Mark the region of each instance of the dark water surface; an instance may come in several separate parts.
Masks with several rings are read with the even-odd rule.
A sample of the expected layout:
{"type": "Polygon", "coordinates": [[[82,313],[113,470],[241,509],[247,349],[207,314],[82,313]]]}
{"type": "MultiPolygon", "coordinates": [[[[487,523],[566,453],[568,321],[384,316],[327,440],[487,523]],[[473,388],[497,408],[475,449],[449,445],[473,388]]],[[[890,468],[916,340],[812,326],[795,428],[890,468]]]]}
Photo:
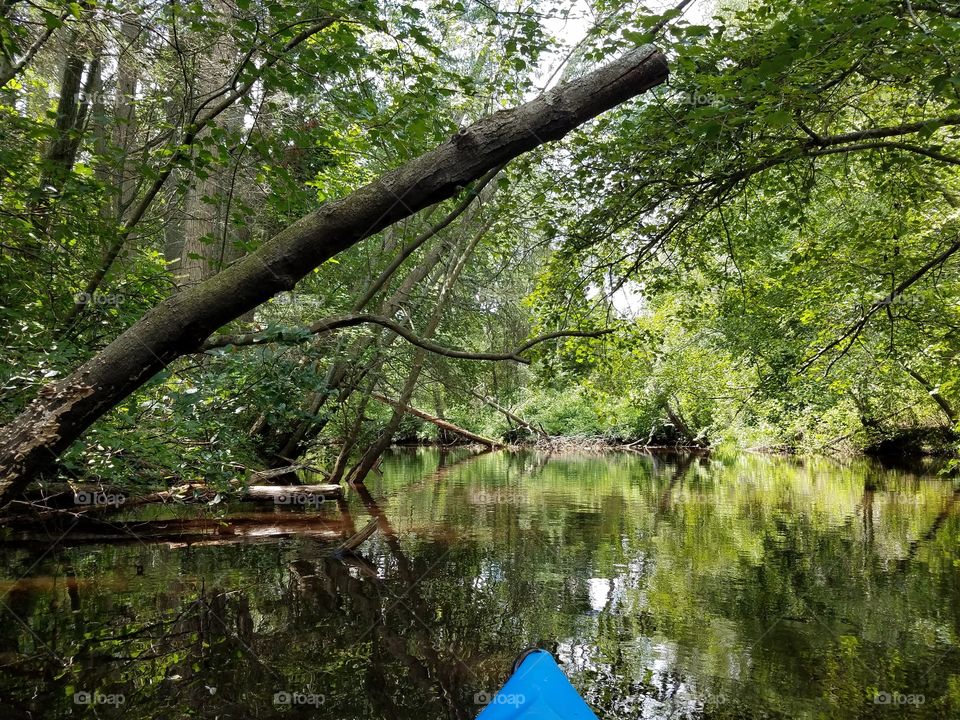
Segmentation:
{"type": "MultiPolygon", "coordinates": [[[[3,718],[412,718],[474,718],[484,693],[497,690],[515,654],[531,642],[551,643],[568,676],[602,718],[960,718],[960,498],[953,482],[930,475],[884,470],[865,460],[846,464],[744,455],[724,457],[570,456],[498,453],[475,457],[424,450],[393,455],[365,498],[350,490],[345,501],[299,512],[296,523],[283,522],[294,510],[242,508],[246,520],[224,523],[215,535],[164,538],[103,542],[50,527],[51,540],[8,533],[0,547],[0,699],[3,718]],[[341,539],[373,518],[381,528],[351,559],[333,553],[341,539]]],[[[235,513],[237,509],[216,507],[179,509],[180,518],[235,513]]],[[[155,519],[160,511],[151,507],[138,517],[155,519]]]]}

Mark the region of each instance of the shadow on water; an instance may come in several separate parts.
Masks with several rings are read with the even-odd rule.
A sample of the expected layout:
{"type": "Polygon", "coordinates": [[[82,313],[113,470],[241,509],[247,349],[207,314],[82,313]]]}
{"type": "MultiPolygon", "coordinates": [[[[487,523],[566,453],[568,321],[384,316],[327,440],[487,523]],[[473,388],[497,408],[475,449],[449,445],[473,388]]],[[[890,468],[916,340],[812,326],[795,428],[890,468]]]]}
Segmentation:
{"type": "Polygon", "coordinates": [[[922,472],[885,469],[867,460],[847,463],[752,456],[548,455],[533,452],[472,454],[422,449],[395,454],[370,488],[350,488],[345,499],[305,511],[190,508],[162,517],[145,510],[109,521],[115,526],[98,541],[90,527],[66,533],[52,526],[44,542],[7,531],[0,584],[0,696],[7,718],[392,718],[468,720],[482,708],[476,701],[499,688],[516,652],[530,643],[551,643],[575,685],[603,718],[864,718],[960,716],[960,519],[960,493],[951,483],[922,472]],[[337,552],[338,546],[374,519],[378,531],[354,552],[337,552]]]}

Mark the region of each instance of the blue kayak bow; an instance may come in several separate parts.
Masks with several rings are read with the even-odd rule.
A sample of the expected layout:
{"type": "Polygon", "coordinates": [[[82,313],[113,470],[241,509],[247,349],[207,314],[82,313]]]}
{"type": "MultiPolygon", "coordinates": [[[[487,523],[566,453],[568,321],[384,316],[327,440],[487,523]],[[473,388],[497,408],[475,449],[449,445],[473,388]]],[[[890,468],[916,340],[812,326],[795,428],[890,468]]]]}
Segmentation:
{"type": "Polygon", "coordinates": [[[570,683],[549,652],[537,649],[525,652],[516,662],[511,676],[502,688],[478,716],[476,720],[599,720],[570,683]]]}

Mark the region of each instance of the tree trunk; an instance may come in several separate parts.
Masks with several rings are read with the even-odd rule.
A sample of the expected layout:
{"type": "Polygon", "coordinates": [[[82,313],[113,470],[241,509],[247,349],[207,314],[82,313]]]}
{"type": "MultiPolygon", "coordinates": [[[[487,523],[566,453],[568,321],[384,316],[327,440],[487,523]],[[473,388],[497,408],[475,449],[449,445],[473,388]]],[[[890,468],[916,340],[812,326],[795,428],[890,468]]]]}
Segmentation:
{"type": "Polygon", "coordinates": [[[69,39],[61,77],[53,137],[44,155],[41,185],[45,192],[55,195],[61,192],[73,168],[81,139],[81,130],[86,119],[91,95],[99,85],[101,64],[98,50],[94,52],[93,57],[88,66],[81,46],[83,39],[79,30],[73,30],[69,39]],[[86,70],[87,78],[86,86],[81,85],[86,70]]]}
{"type": "Polygon", "coordinates": [[[957,416],[956,412],[950,403],[940,392],[939,387],[934,385],[917,371],[907,365],[903,365],[903,369],[915,380],[916,380],[936,403],[951,424],[956,424],[957,420],[957,416]]]}
{"type": "Polygon", "coordinates": [[[93,423],[176,358],[196,350],[212,332],[282,291],[291,291],[300,279],[334,255],[417,211],[455,195],[459,189],[495,167],[546,142],[560,139],[580,124],[664,81],[669,73],[664,55],[652,46],[643,46],[579,79],[558,86],[526,104],[495,113],[462,130],[441,145],[341,199],[329,203],[289,226],[260,248],[203,283],[184,290],[161,303],[70,376],[41,388],[37,398],[0,431],[0,505],[5,505],[93,423]]]}
{"type": "Polygon", "coordinates": [[[119,55],[113,110],[114,127],[111,135],[112,151],[118,155],[112,170],[115,194],[113,201],[112,216],[121,222],[124,214],[133,201],[137,185],[137,171],[132,152],[137,134],[136,92],[139,72],[136,54],[139,31],[137,15],[126,12],[121,21],[121,35],[123,46],[118,49],[119,55]]]}
{"type": "MultiPolygon", "coordinates": [[[[236,175],[229,166],[216,165],[194,173],[186,187],[182,200],[182,222],[183,242],[179,249],[178,260],[172,264],[175,285],[180,288],[201,283],[218,273],[223,264],[235,258],[229,225],[227,196],[232,190],[236,175]]],[[[194,80],[197,91],[193,101],[194,106],[205,104],[222,92],[223,77],[228,77],[237,60],[238,50],[229,35],[224,34],[198,54],[194,69],[194,80]]],[[[219,126],[233,132],[242,128],[243,109],[236,103],[225,110],[219,118],[219,126]]],[[[215,0],[211,5],[217,17],[229,28],[230,10],[222,0],[215,0]]],[[[208,140],[213,124],[196,135],[199,146],[208,140]]],[[[196,37],[198,43],[208,43],[206,38],[196,37]]]]}
{"type": "MultiPolygon", "coordinates": [[[[349,474],[348,481],[352,483],[362,482],[371,469],[379,462],[382,455],[390,445],[416,388],[425,361],[426,353],[423,348],[418,348],[413,356],[409,374],[397,402],[393,404],[394,412],[378,437],[364,453],[349,474]]],[[[493,222],[489,220],[472,238],[454,262],[444,281],[430,319],[422,332],[428,340],[439,326],[447,303],[452,295],[453,289],[474,250],[493,222]]]]}
{"type": "Polygon", "coordinates": [[[72,148],[74,142],[72,135],[75,131],[79,114],[81,82],[85,65],[84,58],[76,48],[80,41],[79,31],[71,32],[68,54],[65,58],[61,79],[54,128],[54,136],[44,156],[44,171],[41,183],[43,187],[52,187],[59,192],[70,170],[73,155],[72,148]]]}

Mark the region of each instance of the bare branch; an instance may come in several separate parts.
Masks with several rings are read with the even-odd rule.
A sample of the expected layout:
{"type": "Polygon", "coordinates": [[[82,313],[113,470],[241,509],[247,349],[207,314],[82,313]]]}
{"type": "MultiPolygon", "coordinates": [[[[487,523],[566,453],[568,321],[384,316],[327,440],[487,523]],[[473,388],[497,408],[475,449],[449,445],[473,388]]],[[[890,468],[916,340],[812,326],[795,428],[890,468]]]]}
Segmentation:
{"type": "Polygon", "coordinates": [[[375,324],[387,328],[413,345],[432,353],[456,359],[491,361],[513,361],[530,365],[530,360],[519,355],[540,343],[563,337],[599,337],[615,331],[611,328],[591,331],[560,331],[544,334],[527,341],[513,351],[495,353],[474,352],[446,347],[420,337],[404,326],[386,317],[370,314],[351,314],[322,319],[305,328],[288,331],[285,339],[283,331],[276,333],[250,333],[235,335],[220,335],[212,337],[203,344],[199,351],[204,352],[229,346],[238,347],[283,342],[301,342],[306,334],[321,334],[364,324],[375,324]]]}
{"type": "MultiPolygon", "coordinates": [[[[47,42],[60,24],[50,23],[45,30],[34,42],[27,50],[19,61],[10,64],[4,63],[5,67],[0,70],[0,87],[4,86],[25,68],[30,61],[36,54],[47,42]]],[[[61,25],[71,14],[69,10],[62,12],[58,19],[61,25]]]]}
{"type": "Polygon", "coordinates": [[[458,217],[463,214],[472,203],[479,195],[481,191],[503,168],[505,164],[501,164],[490,171],[481,178],[477,182],[455,208],[437,223],[424,232],[402,250],[369,287],[362,297],[353,305],[353,310],[357,312],[361,311],[385,285],[393,274],[407,258],[428,240],[447,227],[458,217]]]}
{"type": "Polygon", "coordinates": [[[693,2],[693,0],[681,0],[675,7],[665,13],[663,18],[651,27],[646,36],[646,41],[651,42],[656,39],[659,34],[670,22],[681,14],[685,8],[693,2]]]}

